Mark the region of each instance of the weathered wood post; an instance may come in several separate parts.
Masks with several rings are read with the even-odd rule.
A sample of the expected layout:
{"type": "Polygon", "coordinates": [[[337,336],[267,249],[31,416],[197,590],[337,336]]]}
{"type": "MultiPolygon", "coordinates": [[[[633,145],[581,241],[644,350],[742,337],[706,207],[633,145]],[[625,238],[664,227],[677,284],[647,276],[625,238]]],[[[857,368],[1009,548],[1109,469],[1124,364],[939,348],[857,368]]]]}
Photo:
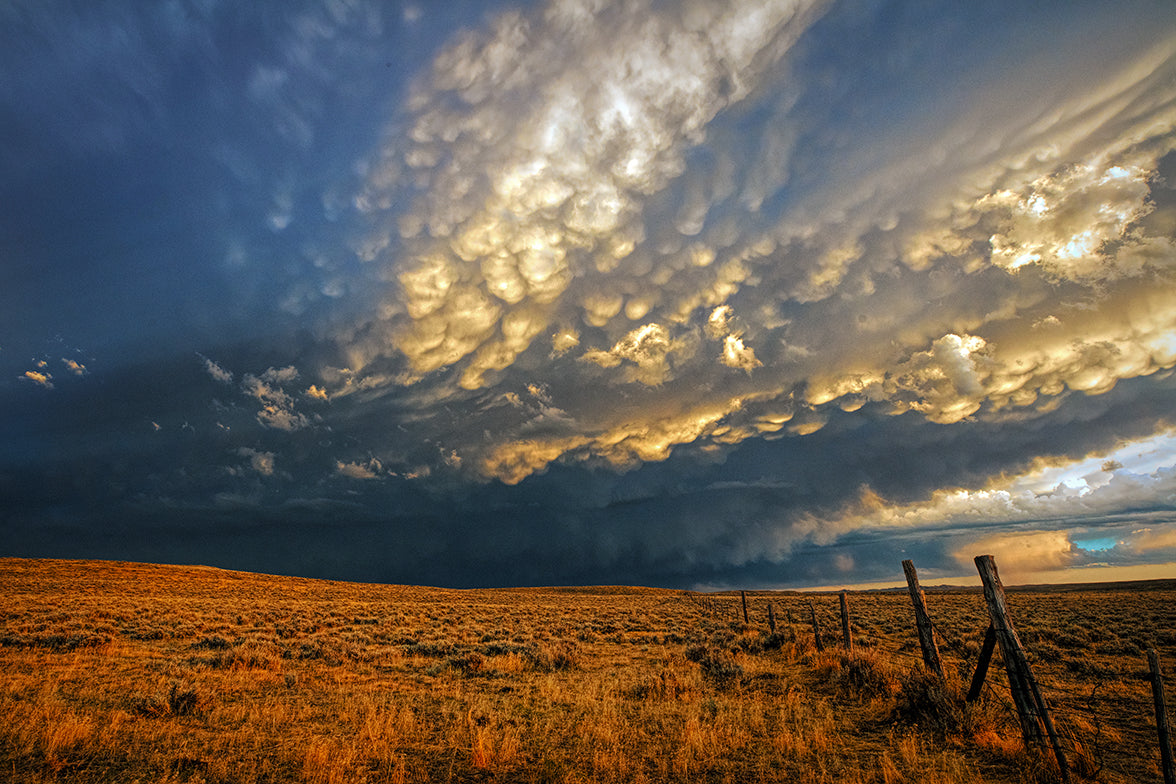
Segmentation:
{"type": "Polygon", "coordinates": [[[1024,649],[1014,628],[1009,614],[1004,590],[992,555],[980,555],[974,559],[980,575],[991,621],[1009,679],[1012,696],[1016,706],[1026,744],[1044,741],[1042,726],[1052,746],[1063,781],[1069,781],[1067,760],[1056,733],[1050,714],[1027,662],[1024,649]]]}
{"type": "Polygon", "coordinates": [[[852,654],[853,650],[853,646],[850,625],[850,620],[847,596],[847,591],[840,591],[840,598],[841,620],[843,636],[843,644],[846,652],[852,654]]]}
{"type": "Polygon", "coordinates": [[[1156,649],[1152,648],[1147,651],[1152,687],[1157,727],[1159,738],[1162,768],[1165,784],[1176,784],[1176,764],[1173,760],[1171,741],[1162,677],[1158,653],[1156,649]]]}
{"type": "Polygon", "coordinates": [[[745,625],[749,625],[748,607],[747,603],[747,599],[745,591],[741,591],[741,596],[743,619],[745,625]]]}
{"type": "Polygon", "coordinates": [[[811,615],[811,620],[814,636],[816,650],[821,653],[824,649],[823,643],[821,637],[820,629],[814,605],[812,599],[809,599],[809,604],[811,615]]]}
{"type": "Polygon", "coordinates": [[[777,631],[777,624],[774,609],[774,603],[769,601],[768,606],[768,620],[770,633],[775,635],[777,631]]]}
{"type": "Polygon", "coordinates": [[[942,679],[944,675],[933,624],[927,611],[925,596],[919,584],[917,574],[912,560],[904,560],[902,564],[914,608],[916,623],[924,664],[942,679]]]}
{"type": "Polygon", "coordinates": [[[996,642],[996,631],[990,622],[986,632],[968,694],[965,701],[971,703],[979,698],[987,673],[996,642]]]}

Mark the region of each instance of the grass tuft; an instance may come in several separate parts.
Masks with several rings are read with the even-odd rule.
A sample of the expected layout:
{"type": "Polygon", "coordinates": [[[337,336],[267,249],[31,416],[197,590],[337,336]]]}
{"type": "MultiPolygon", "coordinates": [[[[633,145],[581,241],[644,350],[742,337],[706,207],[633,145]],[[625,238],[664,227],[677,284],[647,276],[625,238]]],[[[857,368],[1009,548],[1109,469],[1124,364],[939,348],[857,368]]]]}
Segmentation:
{"type": "Polygon", "coordinates": [[[150,717],[170,717],[203,715],[212,707],[213,701],[209,696],[194,688],[174,682],[167,692],[137,697],[131,701],[132,707],[139,714],[150,717]]]}

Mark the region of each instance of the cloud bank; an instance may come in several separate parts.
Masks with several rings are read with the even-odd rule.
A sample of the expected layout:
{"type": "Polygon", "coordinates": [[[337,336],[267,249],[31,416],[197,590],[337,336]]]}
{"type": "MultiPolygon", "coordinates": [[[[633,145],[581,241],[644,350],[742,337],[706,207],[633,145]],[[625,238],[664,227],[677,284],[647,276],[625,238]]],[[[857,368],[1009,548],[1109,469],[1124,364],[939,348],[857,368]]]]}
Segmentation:
{"type": "Polygon", "coordinates": [[[51,2],[2,10],[0,108],[14,119],[0,167],[11,218],[0,234],[7,278],[0,291],[0,394],[10,417],[0,425],[0,479],[10,540],[38,553],[67,539],[105,553],[103,509],[116,510],[143,557],[214,560],[223,540],[242,566],[424,583],[651,582],[680,585],[799,584],[873,580],[913,553],[929,575],[960,575],[978,548],[997,552],[1002,562],[1082,571],[1172,562],[1176,330],[1176,25],[1165,2],[1028,7],[1002,2],[964,8],[812,0],[455,2],[441,6],[308,1],[251,10],[196,3],[149,9],[116,2],[80,15],[51,2]],[[266,560],[277,529],[286,549],[266,560]]]}
{"type": "Polygon", "coordinates": [[[1151,35],[1143,46],[1118,51],[1093,74],[1096,49],[1061,74],[1054,59],[1025,55],[1011,97],[1001,74],[978,74],[963,96],[917,104],[901,119],[871,116],[880,108],[844,83],[834,107],[862,110],[858,121],[821,116],[824,85],[809,82],[822,55],[798,44],[828,9],[824,4],[768,3],[596,6],[571,1],[499,16],[486,29],[459,35],[418,82],[353,202],[374,226],[361,251],[389,282],[377,314],[334,336],[347,360],[348,385],[428,387],[427,398],[474,400],[471,392],[544,384],[562,413],[558,427],[540,427],[519,407],[513,420],[452,435],[466,470],[513,484],[557,461],[605,461],[621,468],[664,457],[682,445],[707,452],[754,437],[816,431],[832,409],[917,413],[936,423],[1034,418],[1074,392],[1098,395],[1124,379],[1154,374],[1176,365],[1176,299],[1169,295],[1174,254],[1168,183],[1159,170],[1174,149],[1173,38],[1151,35]],[[745,127],[755,113],[772,120],[745,127]]]}

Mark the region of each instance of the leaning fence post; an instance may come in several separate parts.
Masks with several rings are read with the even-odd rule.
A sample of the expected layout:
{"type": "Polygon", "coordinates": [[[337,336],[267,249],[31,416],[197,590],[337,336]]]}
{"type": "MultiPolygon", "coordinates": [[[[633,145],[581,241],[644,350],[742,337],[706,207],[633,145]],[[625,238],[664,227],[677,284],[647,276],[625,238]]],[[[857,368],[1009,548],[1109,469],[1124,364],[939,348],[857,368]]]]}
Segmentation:
{"type": "Polygon", "coordinates": [[[853,647],[850,625],[850,621],[847,596],[847,591],[840,591],[840,598],[841,620],[843,636],[843,643],[845,650],[852,655],[853,647]]]}
{"type": "Polygon", "coordinates": [[[1043,741],[1042,725],[1044,727],[1055,754],[1063,781],[1068,781],[1068,767],[1064,751],[1061,747],[1050,714],[1030,669],[1023,648],[1012,624],[1003,587],[998,575],[993,555],[980,555],[974,559],[980,575],[991,621],[1001,652],[1026,743],[1043,741]]]}
{"type": "Polygon", "coordinates": [[[816,650],[821,653],[824,649],[821,637],[820,629],[813,601],[809,598],[809,604],[811,615],[811,620],[814,636],[816,650]]]}
{"type": "Polygon", "coordinates": [[[1156,721],[1159,738],[1162,768],[1165,784],[1176,784],[1176,766],[1173,759],[1168,719],[1158,652],[1154,647],[1147,651],[1154,702],[1156,721]]]}
{"type": "Polygon", "coordinates": [[[986,631],[982,647],[980,651],[975,671],[967,697],[966,702],[970,703],[979,698],[987,673],[996,642],[996,635],[994,626],[990,623],[986,631]]]}
{"type": "Polygon", "coordinates": [[[770,633],[775,635],[777,631],[777,624],[774,609],[774,604],[769,600],[768,607],[768,620],[770,633]]]}
{"type": "Polygon", "coordinates": [[[742,610],[744,623],[745,625],[749,624],[748,610],[747,599],[745,591],[741,591],[742,610]]]}
{"type": "Polygon", "coordinates": [[[914,608],[917,629],[925,665],[942,679],[944,676],[933,625],[926,608],[925,596],[919,585],[917,574],[912,560],[904,560],[902,564],[914,608]]]}

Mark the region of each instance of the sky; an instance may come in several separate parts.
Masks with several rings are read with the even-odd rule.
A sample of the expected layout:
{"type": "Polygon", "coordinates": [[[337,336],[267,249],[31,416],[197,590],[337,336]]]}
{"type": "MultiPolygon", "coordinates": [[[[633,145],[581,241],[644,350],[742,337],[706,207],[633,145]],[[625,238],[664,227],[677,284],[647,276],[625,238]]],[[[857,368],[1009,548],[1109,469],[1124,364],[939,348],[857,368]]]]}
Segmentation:
{"type": "Polygon", "coordinates": [[[975,584],[974,555],[993,554],[1008,584],[1176,577],[1176,18],[1169,0],[956,3],[909,0],[292,0],[240,3],[217,0],[9,0],[0,6],[0,555],[186,563],[333,579],[449,586],[636,584],[700,590],[901,584],[903,559],[913,560],[924,583],[975,584]]]}

